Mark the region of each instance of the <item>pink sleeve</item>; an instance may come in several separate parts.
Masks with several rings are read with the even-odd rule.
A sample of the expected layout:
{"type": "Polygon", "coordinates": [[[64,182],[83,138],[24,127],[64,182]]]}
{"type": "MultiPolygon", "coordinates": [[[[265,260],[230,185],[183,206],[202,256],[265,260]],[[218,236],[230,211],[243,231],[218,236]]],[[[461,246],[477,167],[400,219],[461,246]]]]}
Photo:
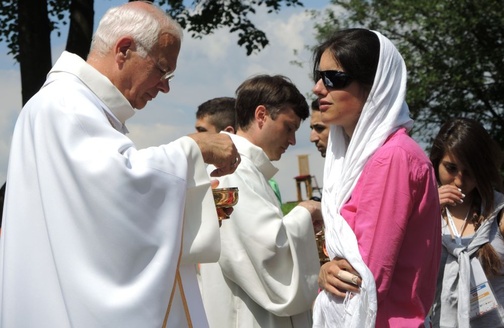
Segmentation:
{"type": "Polygon", "coordinates": [[[372,157],[366,165],[350,199],[340,212],[353,229],[356,235],[363,260],[368,266],[375,278],[378,296],[378,302],[387,293],[401,247],[412,210],[412,193],[413,187],[410,180],[412,168],[406,153],[395,148],[389,148],[372,157]]]}

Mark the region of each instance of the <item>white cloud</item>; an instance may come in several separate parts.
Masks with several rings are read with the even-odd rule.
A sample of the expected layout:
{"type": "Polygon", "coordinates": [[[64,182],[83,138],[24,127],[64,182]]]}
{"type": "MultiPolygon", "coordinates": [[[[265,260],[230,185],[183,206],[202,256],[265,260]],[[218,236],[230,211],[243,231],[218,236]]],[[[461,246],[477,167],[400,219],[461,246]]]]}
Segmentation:
{"type": "MultiPolygon", "coordinates": [[[[290,64],[290,60],[306,60],[312,56],[304,50],[304,45],[310,45],[314,42],[312,22],[305,12],[305,8],[285,8],[278,14],[268,14],[262,9],[252,18],[254,23],[266,33],[270,43],[264,50],[251,56],[246,56],[246,50],[237,45],[237,36],[226,30],[221,30],[202,39],[191,39],[188,32],[185,36],[170,93],[166,95],[160,95],[145,108],[128,121],[129,135],[138,148],[162,144],[184,135],[194,132],[195,111],[199,104],[211,98],[221,96],[233,96],[237,86],[247,78],[258,73],[283,74],[293,81],[304,95],[311,93],[312,83],[309,78],[310,66],[309,62],[302,68],[290,64]],[[301,50],[299,56],[294,55],[294,49],[301,50]]],[[[301,126],[297,135],[297,145],[290,148],[280,161],[275,164],[281,170],[276,176],[284,201],[296,200],[294,176],[298,175],[297,154],[309,154],[311,172],[317,176],[317,180],[321,185],[323,161],[319,153],[309,141],[309,124],[306,120],[301,126]]],[[[0,113],[0,131],[2,138],[0,142],[0,184],[5,179],[8,151],[14,120],[18,113],[21,99],[19,72],[10,66],[8,70],[1,70],[6,67],[3,59],[0,63],[0,93],[3,109],[0,113]]],[[[59,44],[54,45],[53,54],[55,62],[64,46],[65,40],[59,40],[59,44]]],[[[95,8],[97,19],[104,13],[104,8],[95,8]]],[[[110,6],[119,2],[114,0],[96,6],[110,6]]],[[[315,5],[305,0],[305,6],[315,5]]]]}
{"type": "Polygon", "coordinates": [[[229,32],[226,30],[219,30],[212,34],[207,36],[206,36],[201,39],[191,39],[189,33],[185,33],[183,44],[183,48],[191,48],[196,47],[203,51],[194,52],[190,53],[186,52],[187,59],[194,60],[200,60],[205,59],[212,63],[216,63],[224,59],[231,48],[235,45],[229,37],[229,32]]]}
{"type": "Polygon", "coordinates": [[[266,27],[271,33],[271,39],[272,39],[279,43],[279,46],[289,50],[292,49],[301,49],[306,45],[307,37],[311,37],[313,23],[310,19],[310,16],[304,11],[292,15],[286,20],[269,20],[266,27]]]}

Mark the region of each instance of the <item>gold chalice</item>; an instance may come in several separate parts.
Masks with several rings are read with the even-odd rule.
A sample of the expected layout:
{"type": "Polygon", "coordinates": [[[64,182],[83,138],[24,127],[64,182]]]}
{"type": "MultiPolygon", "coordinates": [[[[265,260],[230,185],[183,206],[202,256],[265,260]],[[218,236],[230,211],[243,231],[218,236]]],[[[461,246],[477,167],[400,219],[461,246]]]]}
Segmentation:
{"type": "Polygon", "coordinates": [[[239,198],[238,189],[237,187],[231,187],[227,188],[218,188],[212,189],[215,203],[217,209],[219,220],[219,224],[220,226],[223,219],[229,219],[229,216],[224,209],[234,207],[237,203],[239,198]]]}

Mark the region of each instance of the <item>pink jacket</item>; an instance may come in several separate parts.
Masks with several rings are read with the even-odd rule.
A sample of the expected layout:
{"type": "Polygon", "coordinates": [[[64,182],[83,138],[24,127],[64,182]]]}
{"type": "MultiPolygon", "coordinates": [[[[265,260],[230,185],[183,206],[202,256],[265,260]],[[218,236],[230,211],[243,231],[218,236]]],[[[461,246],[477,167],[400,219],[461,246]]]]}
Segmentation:
{"type": "Polygon", "coordinates": [[[363,259],[373,274],[376,282],[378,305],[376,327],[418,327],[422,325],[433,301],[441,253],[440,208],[436,180],[432,165],[423,151],[415,141],[409,137],[404,129],[400,129],[389,137],[383,146],[379,148],[366,164],[349,201],[342,207],[341,214],[356,234],[360,251],[363,259]]]}

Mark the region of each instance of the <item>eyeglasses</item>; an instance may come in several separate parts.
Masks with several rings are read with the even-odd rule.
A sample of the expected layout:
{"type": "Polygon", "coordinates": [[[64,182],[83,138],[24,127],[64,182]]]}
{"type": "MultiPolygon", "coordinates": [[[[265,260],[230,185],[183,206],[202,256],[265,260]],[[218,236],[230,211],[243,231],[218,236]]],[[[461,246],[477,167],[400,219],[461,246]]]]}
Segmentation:
{"type": "Polygon", "coordinates": [[[158,69],[162,74],[160,81],[168,80],[166,81],[170,82],[175,76],[173,72],[168,72],[161,68],[158,63],[155,63],[158,69]]]}
{"type": "Polygon", "coordinates": [[[321,71],[317,70],[316,73],[315,80],[317,81],[321,78],[324,85],[327,89],[343,89],[347,87],[352,81],[352,77],[344,72],[336,70],[331,70],[321,71]]]}
{"type": "Polygon", "coordinates": [[[138,47],[144,49],[144,50],[147,54],[147,55],[152,61],[155,65],[158,70],[159,70],[161,74],[160,81],[164,82],[166,80],[169,82],[173,79],[174,75],[174,73],[166,70],[159,65],[158,61],[153,58],[146,50],[147,48],[137,41],[138,47]]]}
{"type": "Polygon", "coordinates": [[[157,61],[149,54],[148,55],[151,60],[152,60],[156,67],[161,73],[160,81],[162,81],[167,80],[169,83],[173,78],[175,73],[167,71],[161,67],[157,61]]]}

